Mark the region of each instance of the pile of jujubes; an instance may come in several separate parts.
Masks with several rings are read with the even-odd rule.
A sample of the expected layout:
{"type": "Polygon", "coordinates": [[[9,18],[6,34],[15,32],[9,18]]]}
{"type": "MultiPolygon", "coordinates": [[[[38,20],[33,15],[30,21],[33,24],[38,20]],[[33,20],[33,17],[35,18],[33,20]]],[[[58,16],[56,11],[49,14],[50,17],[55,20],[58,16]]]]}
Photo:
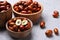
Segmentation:
{"type": "Polygon", "coordinates": [[[4,12],[10,8],[12,6],[6,1],[0,1],[0,12],[4,12]]]}
{"type": "Polygon", "coordinates": [[[14,5],[14,10],[20,13],[27,14],[35,13],[41,10],[41,6],[37,3],[39,2],[34,1],[36,2],[31,2],[21,1],[19,2],[14,5]]]}

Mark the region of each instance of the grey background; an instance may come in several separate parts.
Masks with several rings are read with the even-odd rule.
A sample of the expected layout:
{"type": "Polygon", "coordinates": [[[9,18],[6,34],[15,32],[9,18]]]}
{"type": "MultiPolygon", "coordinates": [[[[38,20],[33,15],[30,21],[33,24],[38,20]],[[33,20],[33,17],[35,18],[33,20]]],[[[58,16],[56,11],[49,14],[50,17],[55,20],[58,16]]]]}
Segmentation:
{"type": "MultiPolygon", "coordinates": [[[[45,31],[49,29],[53,30],[56,26],[59,30],[59,34],[60,32],[60,15],[59,18],[54,18],[53,19],[52,14],[54,10],[58,10],[60,13],[60,0],[36,0],[37,1],[42,3],[44,8],[43,13],[42,11],[42,16],[38,22],[36,22],[38,23],[34,25],[31,33],[27,38],[21,39],[15,39],[9,36],[7,32],[8,31],[1,31],[0,34],[0,40],[60,40],[60,33],[59,36],[56,36],[53,32],[53,36],[50,38],[46,37],[45,32],[45,31]],[[44,20],[46,23],[46,28],[42,29],[40,28],[39,23],[40,20],[44,20]]],[[[9,2],[13,5],[15,2],[20,1],[18,0],[6,0],[9,2]]],[[[34,1],[35,1],[35,0],[34,0],[34,1]]]]}

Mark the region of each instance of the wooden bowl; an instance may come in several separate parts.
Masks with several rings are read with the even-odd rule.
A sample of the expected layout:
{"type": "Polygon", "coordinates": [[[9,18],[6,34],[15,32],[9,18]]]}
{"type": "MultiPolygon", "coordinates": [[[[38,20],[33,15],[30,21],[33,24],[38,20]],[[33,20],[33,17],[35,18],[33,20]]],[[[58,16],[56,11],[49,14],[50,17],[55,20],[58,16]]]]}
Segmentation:
{"type": "MultiPolygon", "coordinates": [[[[9,8],[9,9],[4,12],[0,12],[0,25],[1,29],[3,27],[5,27],[5,23],[10,19],[12,18],[12,7],[9,8]]],[[[10,2],[9,4],[11,5],[10,2]]]]}
{"type": "MultiPolygon", "coordinates": [[[[31,24],[31,28],[23,32],[15,32],[9,29],[8,26],[8,21],[6,24],[6,28],[8,32],[10,35],[11,36],[15,38],[23,38],[29,35],[31,32],[33,25],[32,21],[29,19],[27,20],[29,20],[31,24]]],[[[24,17],[18,17],[21,18],[26,18],[24,17]]],[[[16,16],[16,18],[17,18],[17,17],[16,16]]]]}
{"type": "MultiPolygon", "coordinates": [[[[39,19],[43,10],[43,7],[41,3],[40,2],[41,8],[41,10],[35,13],[27,14],[23,14],[15,11],[13,7],[12,9],[14,13],[15,17],[24,17],[28,18],[34,23],[39,19]]],[[[13,4],[13,6],[14,6],[14,5],[13,4]]]]}

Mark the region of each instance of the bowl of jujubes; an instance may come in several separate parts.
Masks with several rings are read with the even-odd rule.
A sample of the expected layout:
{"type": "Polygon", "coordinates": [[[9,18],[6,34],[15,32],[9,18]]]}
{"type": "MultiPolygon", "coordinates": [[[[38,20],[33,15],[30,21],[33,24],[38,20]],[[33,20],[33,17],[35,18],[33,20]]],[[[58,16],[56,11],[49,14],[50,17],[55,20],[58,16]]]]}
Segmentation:
{"type": "Polygon", "coordinates": [[[15,17],[25,17],[30,19],[30,21],[31,19],[34,24],[40,17],[43,10],[43,7],[41,3],[39,3],[36,1],[32,2],[34,1],[28,2],[24,1],[20,1],[14,4],[12,9],[14,13],[15,17]]]}
{"type": "Polygon", "coordinates": [[[10,19],[12,18],[12,9],[11,4],[6,1],[0,1],[0,28],[1,28],[5,27],[5,23],[10,19]]]}
{"type": "Polygon", "coordinates": [[[28,36],[31,32],[33,25],[32,21],[30,19],[23,17],[17,17],[10,19],[6,24],[6,28],[8,31],[9,35],[15,38],[23,38],[28,36]]]}

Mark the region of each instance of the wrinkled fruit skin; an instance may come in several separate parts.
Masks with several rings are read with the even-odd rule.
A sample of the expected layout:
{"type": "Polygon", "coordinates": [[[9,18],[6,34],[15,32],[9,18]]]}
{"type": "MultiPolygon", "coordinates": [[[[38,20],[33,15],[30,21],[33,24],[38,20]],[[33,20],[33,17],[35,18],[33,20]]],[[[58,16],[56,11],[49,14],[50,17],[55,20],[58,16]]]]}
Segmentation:
{"type": "Polygon", "coordinates": [[[45,33],[45,34],[47,37],[51,37],[53,32],[51,31],[53,30],[47,30],[45,33]]]}

